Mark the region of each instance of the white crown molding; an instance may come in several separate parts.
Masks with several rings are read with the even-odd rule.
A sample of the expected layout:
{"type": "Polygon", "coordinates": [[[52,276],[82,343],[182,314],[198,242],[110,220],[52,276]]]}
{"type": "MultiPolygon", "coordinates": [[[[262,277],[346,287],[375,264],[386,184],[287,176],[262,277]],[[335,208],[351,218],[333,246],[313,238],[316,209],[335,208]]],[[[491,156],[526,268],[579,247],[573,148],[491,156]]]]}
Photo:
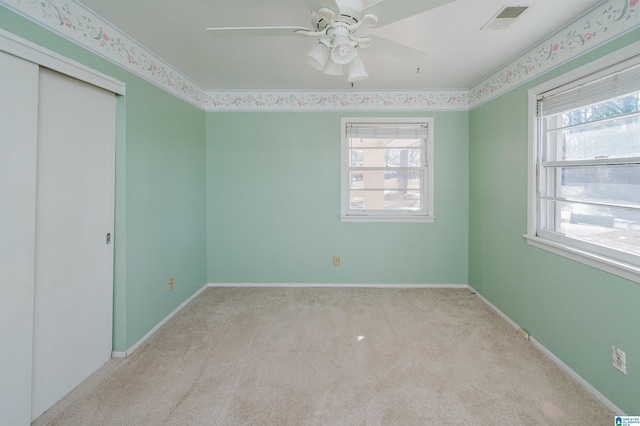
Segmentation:
{"type": "Polygon", "coordinates": [[[205,91],[189,78],[100,16],[75,0],[0,0],[1,5],[102,57],[190,103],[207,111],[307,111],[372,110],[397,111],[416,110],[467,110],[467,90],[370,91],[366,92],[356,91],[233,91],[205,91]]]}
{"type": "Polygon", "coordinates": [[[640,27],[640,0],[607,0],[596,6],[532,48],[484,80],[472,87],[469,91],[469,108],[471,109],[523,84],[622,35],[640,27]]]}
{"type": "Polygon", "coordinates": [[[15,12],[111,62],[156,85],[170,93],[202,109],[204,105],[204,91],[197,84],[120,30],[92,11],[76,1],[60,0],[0,0],[0,4],[15,12]]]}
{"type": "Polygon", "coordinates": [[[75,0],[0,0],[1,5],[106,59],[205,111],[464,111],[474,108],[617,37],[640,27],[640,0],[606,0],[595,7],[470,89],[441,90],[321,91],[223,91],[205,90],[189,78],[101,17],[75,0]]]}

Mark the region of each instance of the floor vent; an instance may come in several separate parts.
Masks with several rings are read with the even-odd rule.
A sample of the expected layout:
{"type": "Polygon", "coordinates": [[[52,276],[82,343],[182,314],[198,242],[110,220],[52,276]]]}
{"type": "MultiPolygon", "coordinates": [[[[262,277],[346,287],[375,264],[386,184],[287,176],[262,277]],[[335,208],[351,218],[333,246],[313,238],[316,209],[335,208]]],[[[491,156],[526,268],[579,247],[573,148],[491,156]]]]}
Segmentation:
{"type": "Polygon", "coordinates": [[[505,5],[480,29],[485,30],[499,30],[506,29],[530,7],[527,5],[521,5],[507,6],[505,5]]]}

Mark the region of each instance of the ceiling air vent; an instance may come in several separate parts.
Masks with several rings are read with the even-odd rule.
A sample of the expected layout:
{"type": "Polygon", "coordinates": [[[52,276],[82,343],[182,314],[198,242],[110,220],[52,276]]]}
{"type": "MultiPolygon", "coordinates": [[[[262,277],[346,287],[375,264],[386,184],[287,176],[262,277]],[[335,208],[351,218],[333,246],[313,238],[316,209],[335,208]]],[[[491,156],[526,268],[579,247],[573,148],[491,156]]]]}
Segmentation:
{"type": "Polygon", "coordinates": [[[505,29],[508,27],[530,7],[529,5],[513,5],[509,6],[505,5],[480,29],[485,30],[498,30],[505,29]]]}

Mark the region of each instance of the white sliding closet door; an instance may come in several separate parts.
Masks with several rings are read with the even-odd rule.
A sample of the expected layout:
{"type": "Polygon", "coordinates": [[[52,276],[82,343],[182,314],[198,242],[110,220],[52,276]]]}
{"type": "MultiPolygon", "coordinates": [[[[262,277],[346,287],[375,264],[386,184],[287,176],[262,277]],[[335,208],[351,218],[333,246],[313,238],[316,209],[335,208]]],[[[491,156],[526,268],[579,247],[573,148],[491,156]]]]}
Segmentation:
{"type": "Polygon", "coordinates": [[[42,67],[39,78],[36,220],[35,281],[33,347],[32,419],[36,418],[110,359],[112,347],[113,253],[113,243],[107,244],[107,234],[113,236],[114,218],[114,180],[116,104],[115,94],[42,67]]]}
{"type": "Polygon", "coordinates": [[[0,51],[0,425],[27,425],[30,421],[34,276],[36,185],[36,153],[38,82],[38,65],[0,51]]]}

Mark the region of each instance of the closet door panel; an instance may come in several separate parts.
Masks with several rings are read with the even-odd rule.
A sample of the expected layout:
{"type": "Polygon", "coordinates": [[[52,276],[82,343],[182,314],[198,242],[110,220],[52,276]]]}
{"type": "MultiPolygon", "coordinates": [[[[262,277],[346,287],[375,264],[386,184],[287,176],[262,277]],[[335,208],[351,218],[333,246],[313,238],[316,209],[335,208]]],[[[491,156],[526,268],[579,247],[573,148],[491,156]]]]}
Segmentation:
{"type": "Polygon", "coordinates": [[[36,418],[110,359],[112,347],[113,241],[107,241],[107,233],[113,238],[114,206],[115,94],[46,69],[41,69],[39,80],[36,239],[32,419],[36,418]]]}
{"type": "Polygon", "coordinates": [[[0,425],[16,425],[29,424],[31,412],[31,388],[34,275],[36,187],[36,149],[37,127],[38,75],[37,65],[0,51],[0,346],[0,425]]]}

